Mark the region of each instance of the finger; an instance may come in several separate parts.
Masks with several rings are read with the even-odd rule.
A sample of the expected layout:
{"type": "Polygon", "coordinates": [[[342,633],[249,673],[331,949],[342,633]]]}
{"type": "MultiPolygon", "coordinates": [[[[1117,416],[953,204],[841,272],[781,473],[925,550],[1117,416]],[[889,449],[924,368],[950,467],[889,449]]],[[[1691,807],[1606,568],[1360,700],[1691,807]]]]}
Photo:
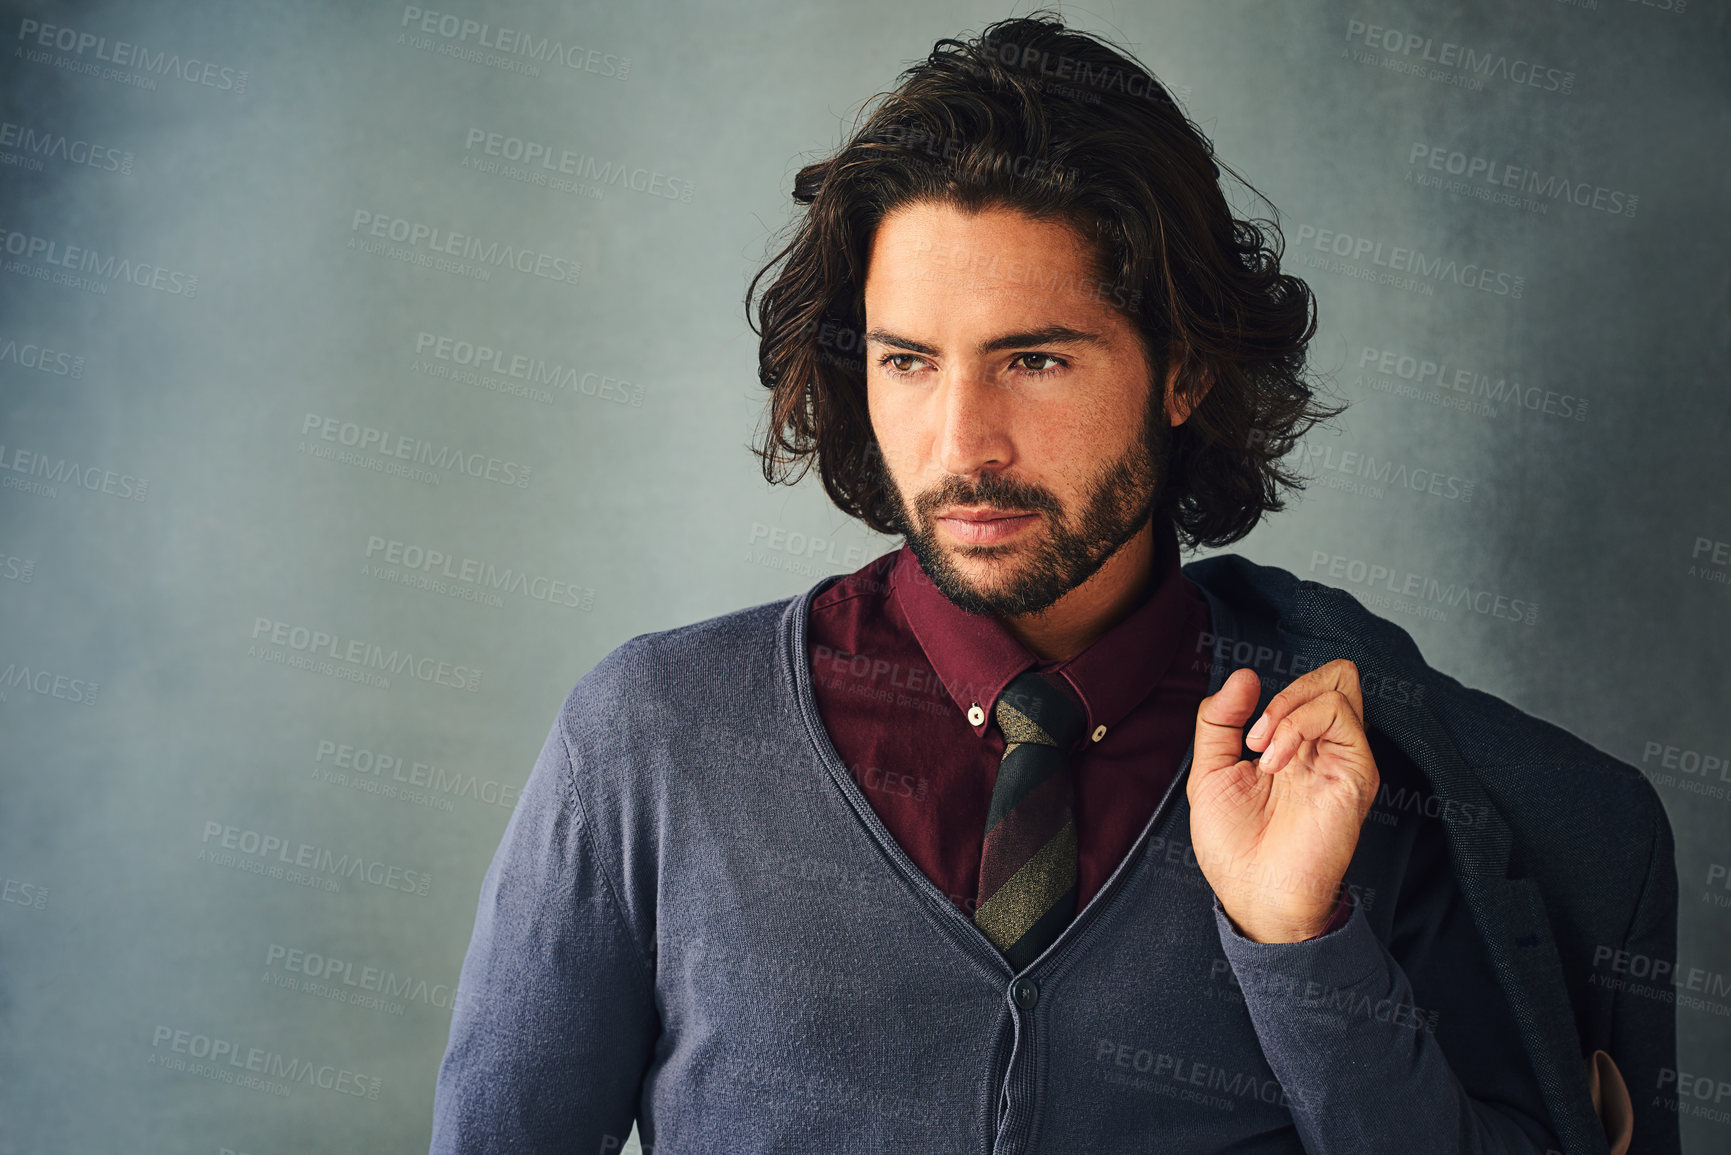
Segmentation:
{"type": "Polygon", "coordinates": [[[1329,690],[1293,709],[1276,728],[1258,764],[1264,773],[1275,773],[1287,766],[1295,753],[1306,742],[1330,743],[1354,749],[1367,744],[1361,727],[1349,701],[1340,691],[1329,690]]]}
{"type": "Polygon", "coordinates": [[[1231,674],[1216,693],[1203,699],[1198,708],[1192,760],[1193,773],[1204,774],[1241,762],[1243,749],[1242,726],[1253,711],[1261,691],[1260,680],[1253,669],[1241,668],[1231,674]]]}
{"type": "Polygon", "coordinates": [[[1321,694],[1332,691],[1341,693],[1350,705],[1352,711],[1362,727],[1363,710],[1362,697],[1357,668],[1349,659],[1336,659],[1312,670],[1291,682],[1271,699],[1261,718],[1251,728],[1244,742],[1252,749],[1267,753],[1266,744],[1274,730],[1290,712],[1321,694]]]}

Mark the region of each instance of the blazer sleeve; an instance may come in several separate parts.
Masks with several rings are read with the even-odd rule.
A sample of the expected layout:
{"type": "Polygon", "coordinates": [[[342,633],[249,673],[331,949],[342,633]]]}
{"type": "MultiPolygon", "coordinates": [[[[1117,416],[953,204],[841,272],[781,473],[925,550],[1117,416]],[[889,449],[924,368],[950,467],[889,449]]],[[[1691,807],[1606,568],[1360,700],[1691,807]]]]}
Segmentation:
{"type": "Polygon", "coordinates": [[[460,973],[448,1043],[436,1079],[431,1155],[622,1151],[637,1111],[645,1069],[660,1029],[654,1002],[653,965],[625,924],[617,896],[597,853],[576,789],[570,749],[556,721],[520,796],[483,881],[471,938],[460,973]]]}
{"type": "Polygon", "coordinates": [[[1668,965],[1676,984],[1661,995],[1658,984],[1624,984],[1613,1001],[1610,1053],[1627,1085],[1634,1119],[1630,1155],[1676,1155],[1680,1150],[1679,1089],[1676,1062],[1676,1005],[1669,993],[1679,1000],[1688,1000],[1688,975],[1676,973],[1678,912],[1678,881],[1672,830],[1663,806],[1656,803],[1651,852],[1645,882],[1623,948],[1629,959],[1643,958],[1650,967],[1668,965]]]}

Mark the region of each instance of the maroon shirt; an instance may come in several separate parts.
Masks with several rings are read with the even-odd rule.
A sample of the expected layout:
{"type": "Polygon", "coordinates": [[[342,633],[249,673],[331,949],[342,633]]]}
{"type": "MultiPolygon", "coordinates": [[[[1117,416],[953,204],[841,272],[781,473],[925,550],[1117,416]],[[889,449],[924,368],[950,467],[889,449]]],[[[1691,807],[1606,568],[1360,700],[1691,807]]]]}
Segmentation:
{"type": "Polygon", "coordinates": [[[1156,556],[1148,584],[1136,608],[1083,651],[1064,661],[1040,661],[993,616],[964,613],[937,591],[906,544],[836,582],[812,601],[808,641],[816,703],[836,749],[885,825],[914,862],[970,917],[975,907],[985,822],[1004,741],[991,717],[992,705],[1009,681],[1030,667],[1053,676],[1078,699],[1087,717],[1082,737],[1070,753],[1079,859],[1077,906],[1079,912],[1122,860],[1173,779],[1194,734],[1196,709],[1209,688],[1209,657],[1196,642],[1208,625],[1208,608],[1200,591],[1181,573],[1175,535],[1169,522],[1157,525],[1156,556]],[[976,702],[986,714],[980,725],[969,725],[967,713],[976,702]]]}
{"type": "MultiPolygon", "coordinates": [[[[1042,661],[992,616],[965,613],[937,591],[906,544],[838,580],[812,600],[807,641],[816,703],[836,750],[885,826],[917,866],[971,918],[975,907],[986,817],[1005,742],[991,717],[992,705],[1009,681],[1030,667],[1054,676],[1085,710],[1084,735],[1070,751],[1078,857],[1077,912],[1083,908],[1123,859],[1174,778],[1194,735],[1196,712],[1210,685],[1210,652],[1198,640],[1210,625],[1207,604],[1199,589],[1182,574],[1174,527],[1156,523],[1155,554],[1149,580],[1136,607],[1080,653],[1062,661],[1042,661]],[[985,713],[981,724],[970,725],[967,711],[977,703],[985,713]]],[[[1327,930],[1343,924],[1351,907],[1343,900],[1327,930]]]]}

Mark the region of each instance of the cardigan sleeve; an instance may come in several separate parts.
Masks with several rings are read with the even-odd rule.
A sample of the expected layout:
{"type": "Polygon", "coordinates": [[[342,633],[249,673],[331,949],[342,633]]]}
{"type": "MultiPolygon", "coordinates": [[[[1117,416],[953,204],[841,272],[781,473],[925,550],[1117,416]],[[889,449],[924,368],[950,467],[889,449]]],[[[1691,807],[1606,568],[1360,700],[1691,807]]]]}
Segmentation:
{"type": "Polygon", "coordinates": [[[1217,900],[1213,904],[1224,953],[1234,972],[1266,1060],[1283,1088],[1297,1129],[1310,1155],[1371,1151],[1540,1155],[1560,1147],[1513,1018],[1453,876],[1442,826],[1432,818],[1421,822],[1398,894],[1378,893],[1374,901],[1395,903],[1384,944],[1370,923],[1361,894],[1344,924],[1315,938],[1289,943],[1258,943],[1241,935],[1217,900]]]}
{"type": "Polygon", "coordinates": [[[1224,951],[1237,976],[1264,1055],[1282,1088],[1307,1153],[1333,1155],[1370,1151],[1491,1155],[1543,1155],[1557,1146],[1547,1129],[1542,1101],[1523,1105],[1476,1100],[1462,1085],[1433,1032],[1440,1013],[1417,1002],[1406,974],[1378,941],[1358,907],[1342,928],[1319,937],[1292,943],[1259,943],[1240,936],[1216,899],[1215,910],[1224,951]]]}
{"type": "Polygon", "coordinates": [[[596,852],[575,786],[570,750],[557,721],[534,765],[482,883],[475,922],[458,983],[448,1044],[437,1074],[431,1155],[491,1152],[622,1151],[637,1111],[645,1069],[659,1031],[652,966],[624,923],[616,894],[596,852]]]}

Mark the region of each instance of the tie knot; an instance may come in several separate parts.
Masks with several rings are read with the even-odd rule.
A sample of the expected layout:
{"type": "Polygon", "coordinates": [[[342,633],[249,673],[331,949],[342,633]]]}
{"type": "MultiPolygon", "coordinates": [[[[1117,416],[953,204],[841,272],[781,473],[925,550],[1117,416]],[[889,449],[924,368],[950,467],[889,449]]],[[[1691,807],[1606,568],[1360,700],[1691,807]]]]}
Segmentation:
{"type": "Polygon", "coordinates": [[[999,696],[994,707],[994,717],[1007,742],[1032,742],[1067,750],[1081,735],[1086,719],[1081,708],[1070,695],[1051,678],[1031,668],[1013,679],[999,696]]]}

